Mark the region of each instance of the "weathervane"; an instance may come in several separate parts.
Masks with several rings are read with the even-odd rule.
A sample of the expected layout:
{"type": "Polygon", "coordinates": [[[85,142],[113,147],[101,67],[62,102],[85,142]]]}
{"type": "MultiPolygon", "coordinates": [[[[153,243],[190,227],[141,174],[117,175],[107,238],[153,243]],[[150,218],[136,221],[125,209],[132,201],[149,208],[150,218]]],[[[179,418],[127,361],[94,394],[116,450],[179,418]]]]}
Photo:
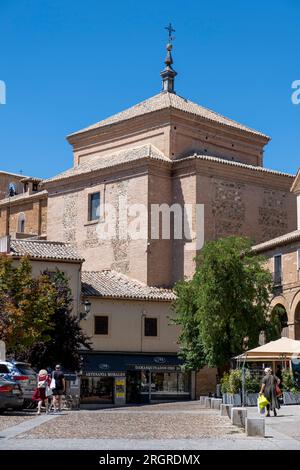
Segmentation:
{"type": "Polygon", "coordinates": [[[175,32],[175,29],[172,28],[172,24],[170,22],[169,25],[166,27],[165,28],[168,32],[169,40],[170,44],[175,38],[176,37],[172,36],[172,33],[175,32]]]}
{"type": "Polygon", "coordinates": [[[175,93],[174,86],[174,79],[177,74],[172,67],[173,61],[171,52],[173,47],[172,42],[175,38],[172,34],[175,30],[170,22],[169,25],[165,28],[168,32],[168,37],[169,41],[166,47],[167,51],[167,55],[165,61],[166,68],[160,73],[163,82],[162,87],[163,92],[175,93]]]}

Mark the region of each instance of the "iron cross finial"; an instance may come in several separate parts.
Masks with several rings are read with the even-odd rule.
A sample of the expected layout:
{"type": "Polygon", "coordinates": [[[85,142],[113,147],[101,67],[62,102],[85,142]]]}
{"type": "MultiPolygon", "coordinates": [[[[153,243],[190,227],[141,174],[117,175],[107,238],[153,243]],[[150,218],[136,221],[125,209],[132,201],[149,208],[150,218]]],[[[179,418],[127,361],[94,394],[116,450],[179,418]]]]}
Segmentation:
{"type": "Polygon", "coordinates": [[[175,39],[174,38],[172,35],[173,32],[175,32],[175,29],[172,28],[172,24],[170,22],[169,25],[166,27],[164,28],[168,31],[169,41],[169,42],[173,42],[171,41],[175,39]]]}

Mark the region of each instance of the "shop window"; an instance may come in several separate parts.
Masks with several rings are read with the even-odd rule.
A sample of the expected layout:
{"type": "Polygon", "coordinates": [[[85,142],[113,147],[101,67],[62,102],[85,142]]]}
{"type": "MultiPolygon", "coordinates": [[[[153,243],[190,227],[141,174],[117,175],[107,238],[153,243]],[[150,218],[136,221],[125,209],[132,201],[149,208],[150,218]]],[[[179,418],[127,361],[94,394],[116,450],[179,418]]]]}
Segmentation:
{"type": "Polygon", "coordinates": [[[108,335],[108,316],[95,316],[94,330],[95,334],[104,335],[108,335]]]}
{"type": "Polygon", "coordinates": [[[91,221],[98,220],[100,217],[100,192],[95,193],[89,194],[88,213],[88,220],[91,221]]]}
{"type": "Polygon", "coordinates": [[[158,335],[157,318],[153,318],[147,317],[144,320],[144,335],[150,337],[155,337],[158,335]]]}

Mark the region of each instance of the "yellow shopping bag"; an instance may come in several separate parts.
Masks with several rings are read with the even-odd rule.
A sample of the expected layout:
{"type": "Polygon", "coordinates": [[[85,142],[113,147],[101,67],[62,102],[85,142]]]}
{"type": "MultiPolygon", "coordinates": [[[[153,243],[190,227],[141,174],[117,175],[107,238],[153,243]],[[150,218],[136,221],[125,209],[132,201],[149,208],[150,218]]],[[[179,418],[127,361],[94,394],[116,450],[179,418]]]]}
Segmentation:
{"type": "Polygon", "coordinates": [[[263,394],[258,397],[258,404],[260,409],[262,409],[266,407],[269,403],[269,402],[266,397],[263,394]]]}

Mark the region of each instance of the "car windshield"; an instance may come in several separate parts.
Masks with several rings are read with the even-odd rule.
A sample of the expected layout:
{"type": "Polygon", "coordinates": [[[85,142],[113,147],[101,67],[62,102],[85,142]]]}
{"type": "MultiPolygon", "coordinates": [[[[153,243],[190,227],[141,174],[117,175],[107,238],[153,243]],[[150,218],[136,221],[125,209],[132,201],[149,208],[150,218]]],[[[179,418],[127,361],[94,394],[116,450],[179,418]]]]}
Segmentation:
{"type": "Polygon", "coordinates": [[[35,371],[31,368],[29,364],[20,363],[16,363],[15,366],[18,370],[20,372],[25,375],[36,375],[35,371]]]}

